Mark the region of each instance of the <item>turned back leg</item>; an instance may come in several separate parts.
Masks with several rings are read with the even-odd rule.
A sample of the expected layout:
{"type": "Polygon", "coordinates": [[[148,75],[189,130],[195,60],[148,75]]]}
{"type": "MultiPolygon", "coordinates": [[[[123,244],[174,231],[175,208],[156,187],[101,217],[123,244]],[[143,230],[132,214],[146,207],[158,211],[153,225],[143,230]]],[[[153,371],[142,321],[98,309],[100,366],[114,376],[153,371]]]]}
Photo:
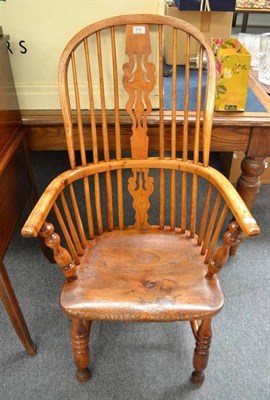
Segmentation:
{"type": "Polygon", "coordinates": [[[90,359],[89,354],[89,337],[91,326],[90,320],[85,323],[80,319],[72,318],[71,337],[75,364],[77,368],[76,376],[79,382],[86,382],[91,378],[91,374],[88,367],[90,359]]]}
{"type": "Polygon", "coordinates": [[[196,346],[194,352],[194,356],[193,360],[194,370],[192,374],[191,379],[192,383],[199,385],[203,384],[204,380],[204,372],[203,372],[206,367],[208,362],[209,352],[211,341],[212,334],[211,329],[211,319],[207,319],[202,321],[196,334],[196,346]]]}

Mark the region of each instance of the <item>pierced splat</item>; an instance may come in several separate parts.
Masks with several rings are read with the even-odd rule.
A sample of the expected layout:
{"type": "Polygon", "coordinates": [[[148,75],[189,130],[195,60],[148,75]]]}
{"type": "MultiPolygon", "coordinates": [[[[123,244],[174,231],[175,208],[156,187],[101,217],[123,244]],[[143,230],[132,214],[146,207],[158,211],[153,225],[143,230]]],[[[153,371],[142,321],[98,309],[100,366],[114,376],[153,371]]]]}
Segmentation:
{"type": "Polygon", "coordinates": [[[147,135],[147,116],[151,113],[152,109],[151,103],[148,96],[155,86],[155,64],[148,62],[148,57],[151,53],[150,37],[148,25],[127,25],[126,30],[126,53],[129,57],[129,62],[123,65],[123,85],[129,96],[128,100],[126,104],[126,109],[130,115],[133,123],[131,141],[131,150],[132,158],[146,158],[148,155],[148,143],[149,139],[147,135]]]}
{"type": "Polygon", "coordinates": [[[128,188],[129,192],[134,199],[132,205],[135,211],[135,228],[143,228],[147,229],[149,227],[148,218],[148,210],[150,206],[149,198],[153,192],[154,188],[154,178],[148,176],[149,172],[149,169],[132,169],[133,177],[130,177],[128,181],[128,188]]]}

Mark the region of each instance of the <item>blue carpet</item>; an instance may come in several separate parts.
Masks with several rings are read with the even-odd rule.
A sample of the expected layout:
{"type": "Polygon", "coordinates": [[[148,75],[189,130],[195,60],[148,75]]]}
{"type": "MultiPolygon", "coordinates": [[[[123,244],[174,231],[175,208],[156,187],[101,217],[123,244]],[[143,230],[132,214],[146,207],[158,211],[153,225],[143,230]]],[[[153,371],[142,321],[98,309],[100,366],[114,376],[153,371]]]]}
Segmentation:
{"type": "MultiPolygon", "coordinates": [[[[177,110],[183,110],[184,88],[184,66],[177,66],[177,110]]],[[[267,110],[265,108],[249,87],[247,100],[246,107],[245,111],[250,112],[264,112],[267,110]]],[[[189,94],[190,102],[189,109],[193,112],[196,108],[197,79],[197,70],[190,70],[190,85],[189,94]]],[[[164,94],[165,92],[164,106],[165,110],[171,110],[171,98],[172,84],[172,80],[170,76],[164,76],[164,94]]],[[[202,94],[204,99],[205,92],[206,72],[205,70],[203,73],[203,85],[202,94]]],[[[171,70],[171,65],[164,65],[164,71],[165,73],[171,70]]]]}

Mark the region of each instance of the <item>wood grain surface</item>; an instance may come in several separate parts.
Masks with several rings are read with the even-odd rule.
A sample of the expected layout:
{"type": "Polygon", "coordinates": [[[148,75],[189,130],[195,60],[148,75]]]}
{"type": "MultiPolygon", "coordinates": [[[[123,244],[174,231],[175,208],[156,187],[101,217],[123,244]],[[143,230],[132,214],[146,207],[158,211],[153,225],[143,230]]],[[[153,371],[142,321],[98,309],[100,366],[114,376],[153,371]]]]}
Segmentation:
{"type": "Polygon", "coordinates": [[[60,304],[64,312],[73,317],[94,320],[154,321],[163,321],[186,320],[206,317],[213,315],[219,311],[223,304],[223,296],[217,278],[209,281],[204,278],[207,268],[204,262],[204,258],[200,253],[200,247],[196,245],[196,239],[191,239],[188,234],[182,235],[171,232],[133,230],[129,230],[106,233],[89,242],[84,255],[77,270],[78,279],[72,282],[66,283],[61,294],[60,304]]]}

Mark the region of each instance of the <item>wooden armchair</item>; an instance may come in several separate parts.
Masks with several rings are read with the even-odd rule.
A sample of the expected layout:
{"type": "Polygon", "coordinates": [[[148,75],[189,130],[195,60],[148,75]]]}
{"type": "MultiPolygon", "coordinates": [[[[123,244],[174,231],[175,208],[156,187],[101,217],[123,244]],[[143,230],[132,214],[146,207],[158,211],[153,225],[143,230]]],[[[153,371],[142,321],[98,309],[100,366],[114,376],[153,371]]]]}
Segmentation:
{"type": "Polygon", "coordinates": [[[223,296],[217,274],[228,258],[230,248],[238,243],[240,235],[251,236],[258,235],[260,230],[241,198],[227,179],[208,164],[215,89],[215,59],[203,35],[188,23],[169,17],[150,15],[129,15],[108,19],[88,26],[71,39],[61,57],[59,71],[59,89],[71,169],[56,177],[43,194],[22,229],[23,237],[43,237],[46,245],[53,250],[54,258],[66,277],[60,300],[62,311],[72,319],[72,342],[78,381],[86,381],[90,378],[88,341],[92,320],[167,322],[180,320],[190,322],[195,339],[193,383],[202,384],[211,341],[211,320],[223,307],[223,296]],[[170,113],[164,111],[164,86],[162,50],[164,29],[173,29],[172,108],[170,113]],[[160,110],[159,133],[159,148],[151,152],[151,125],[146,125],[154,103],[160,110]],[[184,73],[184,122],[181,131],[176,130],[178,88],[176,76],[184,73]],[[192,41],[198,41],[199,66],[196,84],[190,91],[190,47],[192,41]],[[228,210],[234,217],[217,250],[216,245],[228,210]],[[186,51],[186,67],[177,72],[176,58],[177,51],[186,51]],[[62,243],[53,225],[47,221],[49,212],[54,213],[63,236],[62,243]],[[108,108],[114,112],[113,134],[108,133],[108,108]],[[164,123],[171,124],[171,137],[164,137],[164,123]],[[204,84],[203,58],[207,59],[207,78],[204,84]],[[189,105],[192,98],[196,99],[196,111],[190,111],[189,105]],[[179,40],[178,31],[184,32],[185,40],[179,40]],[[123,142],[130,147],[123,152],[123,142]],[[127,132],[131,125],[130,134],[127,141],[127,132]],[[75,151],[78,147],[80,162],[75,151]],[[127,111],[123,117],[122,107],[127,111]],[[202,92],[206,85],[204,99],[202,92]]]}

